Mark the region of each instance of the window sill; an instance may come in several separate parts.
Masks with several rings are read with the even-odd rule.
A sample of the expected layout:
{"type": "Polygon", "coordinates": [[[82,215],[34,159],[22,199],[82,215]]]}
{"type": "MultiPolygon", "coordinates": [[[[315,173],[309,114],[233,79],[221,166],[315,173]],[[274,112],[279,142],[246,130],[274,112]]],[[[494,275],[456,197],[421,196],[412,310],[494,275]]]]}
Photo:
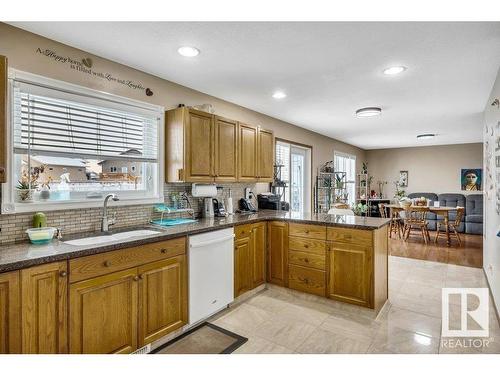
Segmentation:
{"type": "MultiPolygon", "coordinates": [[[[85,208],[96,208],[103,207],[103,199],[92,201],[74,201],[51,203],[39,201],[31,203],[26,203],[2,204],[1,210],[1,214],[6,215],[10,214],[31,213],[42,211],[56,211],[71,210],[85,208]]],[[[113,202],[110,207],[122,206],[151,205],[164,202],[163,196],[154,198],[128,199],[113,202]]]]}

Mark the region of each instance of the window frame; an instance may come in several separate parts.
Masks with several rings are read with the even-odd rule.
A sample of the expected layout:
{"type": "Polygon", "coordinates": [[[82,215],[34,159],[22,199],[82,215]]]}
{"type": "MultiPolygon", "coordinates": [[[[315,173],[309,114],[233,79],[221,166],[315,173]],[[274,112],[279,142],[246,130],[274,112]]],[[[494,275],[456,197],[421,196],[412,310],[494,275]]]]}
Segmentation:
{"type": "MultiPolygon", "coordinates": [[[[334,160],[333,158],[334,164],[334,169],[336,164],[335,161],[335,157],[337,156],[354,160],[354,180],[348,180],[346,181],[347,185],[352,183],[354,187],[353,192],[354,190],[354,196],[353,196],[351,201],[353,205],[356,204],[356,199],[357,195],[356,188],[357,188],[356,183],[357,163],[357,157],[355,154],[345,153],[347,152],[335,151],[334,149],[334,160]]],[[[343,172],[345,171],[340,171],[343,172]]],[[[346,178],[347,180],[347,175],[346,178]]]]}
{"type": "Polygon", "coordinates": [[[1,214],[12,214],[34,212],[42,210],[47,211],[99,207],[103,204],[102,199],[94,200],[77,200],[53,202],[38,201],[31,203],[18,203],[15,199],[14,163],[14,120],[12,115],[13,91],[13,81],[18,80],[84,97],[88,100],[97,99],[106,101],[110,104],[110,108],[121,106],[130,106],[142,111],[155,112],[158,117],[158,137],[157,141],[158,153],[158,161],[155,168],[158,179],[155,185],[155,194],[151,197],[134,197],[133,193],[124,191],[119,192],[121,200],[113,203],[118,206],[142,205],[160,203],[164,202],[164,157],[165,153],[164,130],[164,107],[132,99],[74,84],[10,68],[8,72],[7,123],[6,136],[8,140],[7,145],[7,182],[2,184],[1,205],[1,214]]]}

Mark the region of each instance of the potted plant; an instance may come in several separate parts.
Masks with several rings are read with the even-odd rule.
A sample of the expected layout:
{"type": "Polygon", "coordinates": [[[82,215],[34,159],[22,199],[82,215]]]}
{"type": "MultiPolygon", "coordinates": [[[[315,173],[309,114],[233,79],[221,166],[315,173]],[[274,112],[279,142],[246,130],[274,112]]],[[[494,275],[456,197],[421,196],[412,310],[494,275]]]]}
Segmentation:
{"type": "Polygon", "coordinates": [[[354,205],[353,204],[352,209],[353,211],[356,216],[362,216],[366,214],[368,205],[366,204],[359,203],[354,205]]]}
{"type": "Polygon", "coordinates": [[[17,201],[22,203],[26,203],[33,202],[33,193],[37,190],[39,186],[38,181],[40,174],[44,172],[45,166],[41,165],[42,166],[32,168],[31,174],[24,170],[22,172],[21,177],[16,187],[17,197],[17,201]]]}
{"type": "Polygon", "coordinates": [[[342,189],[344,188],[344,184],[342,180],[342,176],[337,174],[335,175],[336,183],[336,188],[338,189],[342,189]]]}

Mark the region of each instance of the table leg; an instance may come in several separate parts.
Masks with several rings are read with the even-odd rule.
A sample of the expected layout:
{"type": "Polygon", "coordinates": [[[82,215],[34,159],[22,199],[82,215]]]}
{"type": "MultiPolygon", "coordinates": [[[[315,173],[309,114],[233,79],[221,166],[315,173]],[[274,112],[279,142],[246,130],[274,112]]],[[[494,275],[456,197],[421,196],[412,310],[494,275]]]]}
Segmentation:
{"type": "Polygon", "coordinates": [[[447,246],[449,247],[451,244],[449,228],[448,222],[449,224],[449,217],[448,212],[445,212],[444,215],[444,223],[446,232],[447,246]]]}

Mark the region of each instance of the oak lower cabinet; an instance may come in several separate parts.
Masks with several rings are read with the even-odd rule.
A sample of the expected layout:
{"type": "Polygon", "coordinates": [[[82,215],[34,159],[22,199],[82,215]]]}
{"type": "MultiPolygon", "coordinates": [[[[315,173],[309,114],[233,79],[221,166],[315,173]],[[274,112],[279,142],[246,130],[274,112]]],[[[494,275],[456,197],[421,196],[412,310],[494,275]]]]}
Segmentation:
{"type": "Polygon", "coordinates": [[[268,247],[267,256],[267,282],[282,286],[288,286],[288,223],[280,221],[272,221],[267,223],[267,243],[268,247]]]}
{"type": "Polygon", "coordinates": [[[326,296],[326,227],[317,225],[289,223],[288,252],[288,261],[289,265],[288,272],[288,284],[289,288],[316,295],[322,296],[326,296]]]}
{"type": "Polygon", "coordinates": [[[68,352],[68,314],[67,295],[68,291],[67,262],[55,262],[21,270],[21,304],[22,352],[29,354],[52,354],[68,352]]]}
{"type": "Polygon", "coordinates": [[[19,271],[0,274],[0,354],[14,354],[21,353],[21,321],[20,310],[21,292],[20,288],[19,271]]]}
{"type": "Polygon", "coordinates": [[[186,255],[176,257],[142,266],[138,268],[139,280],[139,348],[158,339],[180,328],[186,324],[188,319],[187,272],[186,255]]]}
{"type": "Polygon", "coordinates": [[[266,282],[265,274],[266,234],[266,222],[248,224],[235,227],[235,235],[234,272],[234,296],[236,297],[266,282]]]}
{"type": "Polygon", "coordinates": [[[329,227],[327,236],[329,241],[328,246],[328,275],[327,296],[333,299],[374,309],[378,311],[384,304],[388,297],[388,267],[387,263],[388,257],[387,226],[374,230],[369,230],[329,227]]]}
{"type": "Polygon", "coordinates": [[[138,322],[138,276],[136,268],[110,274],[71,284],[70,289],[70,352],[76,354],[128,353],[132,352],[137,348],[138,322]]]}
{"type": "Polygon", "coordinates": [[[70,352],[90,354],[117,353],[129,353],[168,334],[187,324],[187,267],[185,254],[133,268],[73,283],[70,287],[70,352]]]}
{"type": "Polygon", "coordinates": [[[372,265],[371,249],[366,247],[351,244],[347,245],[338,243],[330,245],[329,254],[329,263],[330,269],[328,285],[328,296],[331,298],[368,307],[371,307],[371,295],[370,290],[372,275],[371,269],[372,265]]]}

